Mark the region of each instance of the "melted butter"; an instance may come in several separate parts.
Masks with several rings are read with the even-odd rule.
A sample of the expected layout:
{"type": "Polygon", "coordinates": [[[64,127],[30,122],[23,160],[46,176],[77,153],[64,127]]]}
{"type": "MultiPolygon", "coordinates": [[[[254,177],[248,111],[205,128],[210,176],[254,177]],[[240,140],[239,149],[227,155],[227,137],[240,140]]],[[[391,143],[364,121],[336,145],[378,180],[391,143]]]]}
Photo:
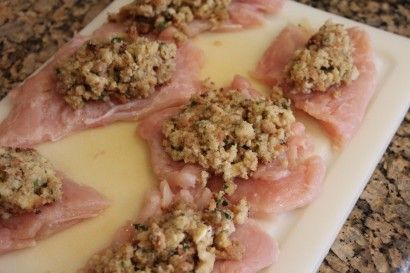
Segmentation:
{"type": "Polygon", "coordinates": [[[263,27],[246,30],[242,31],[226,33],[210,33],[200,36],[195,40],[196,44],[204,50],[205,58],[205,66],[202,72],[203,78],[209,78],[219,86],[224,86],[229,85],[235,75],[240,75],[245,77],[252,82],[253,87],[260,91],[267,93],[268,89],[250,77],[249,73],[255,68],[257,63],[272,40],[272,37],[276,36],[285,24],[273,19],[266,23],[263,27]]]}
{"type": "MultiPolygon", "coordinates": [[[[15,252],[0,257],[0,273],[73,273],[83,266],[92,255],[110,243],[116,230],[124,224],[127,220],[132,219],[137,215],[141,207],[145,191],[156,183],[150,167],[148,149],[143,141],[136,134],[136,123],[118,123],[101,128],[92,129],[81,132],[57,142],[44,144],[38,147],[39,151],[44,155],[49,158],[56,168],[64,172],[76,181],[93,187],[111,200],[111,206],[99,217],[83,222],[38,243],[36,247],[15,252]]],[[[195,43],[205,51],[205,66],[201,73],[203,78],[209,77],[219,86],[225,86],[230,83],[234,75],[239,74],[249,79],[257,90],[267,93],[268,89],[256,82],[249,76],[249,72],[253,69],[274,36],[283,28],[286,23],[283,19],[272,19],[263,27],[232,33],[218,33],[204,34],[195,39],[195,43]]],[[[317,145],[321,144],[320,153],[329,153],[329,140],[317,126],[306,118],[305,122],[309,122],[313,125],[308,127],[317,145]]],[[[276,222],[268,228],[277,239],[284,238],[295,217],[283,224],[276,222]]],[[[6,105],[1,104],[0,114],[6,105]]]]}

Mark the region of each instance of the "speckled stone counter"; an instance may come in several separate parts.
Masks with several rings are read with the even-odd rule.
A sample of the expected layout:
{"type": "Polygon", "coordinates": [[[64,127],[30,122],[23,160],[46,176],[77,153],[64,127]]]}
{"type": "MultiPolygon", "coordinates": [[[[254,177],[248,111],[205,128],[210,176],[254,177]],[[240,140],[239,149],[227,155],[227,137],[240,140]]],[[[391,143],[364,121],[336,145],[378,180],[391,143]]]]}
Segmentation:
{"type": "MultiPolygon", "coordinates": [[[[408,113],[392,141],[369,182],[321,266],[319,272],[323,273],[338,272],[361,272],[365,273],[382,272],[410,272],[410,114],[408,113]]],[[[56,49],[98,14],[112,0],[2,0],[0,4],[0,97],[4,96],[11,88],[21,82],[52,55],[56,49]]],[[[373,1],[331,0],[314,1],[300,0],[300,2],[319,8],[405,36],[410,37],[410,0],[373,1]]]]}
{"type": "Polygon", "coordinates": [[[63,44],[72,37],[74,33],[82,28],[90,21],[104,8],[112,1],[109,0],[4,0],[0,0],[0,97],[2,97],[14,86],[21,82],[42,64],[52,56],[59,46],[63,44]]]}

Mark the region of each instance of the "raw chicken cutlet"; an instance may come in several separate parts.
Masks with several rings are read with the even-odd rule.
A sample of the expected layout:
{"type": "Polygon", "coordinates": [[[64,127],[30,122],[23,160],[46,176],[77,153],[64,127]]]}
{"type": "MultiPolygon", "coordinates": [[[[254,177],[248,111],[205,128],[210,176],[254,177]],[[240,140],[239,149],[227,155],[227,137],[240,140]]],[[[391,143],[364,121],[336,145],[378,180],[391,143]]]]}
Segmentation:
{"type": "Polygon", "coordinates": [[[39,240],[43,240],[58,232],[66,229],[84,220],[96,217],[101,214],[108,205],[108,201],[101,195],[93,189],[86,186],[79,185],[62,175],[63,183],[63,192],[62,199],[51,205],[47,205],[40,209],[38,213],[30,213],[24,214],[4,220],[0,220],[0,254],[10,252],[16,250],[35,246],[39,240]]]}
{"type": "Polygon", "coordinates": [[[262,24],[267,14],[274,14],[280,11],[283,5],[283,0],[227,0],[205,1],[177,1],[173,0],[155,1],[137,0],[121,8],[119,12],[110,16],[110,21],[126,25],[129,32],[141,34],[152,34],[159,35],[161,38],[182,40],[208,30],[219,31],[229,31],[238,30],[262,24]]]}
{"type": "MultiPolygon", "coordinates": [[[[272,215],[306,205],[318,195],[325,175],[325,163],[319,156],[315,156],[313,144],[306,135],[304,125],[295,121],[290,128],[291,134],[287,140],[286,151],[276,160],[259,166],[248,179],[238,178],[233,179],[237,187],[235,192],[230,198],[237,201],[243,197],[247,197],[249,201],[251,212],[256,215],[272,215]],[[285,159],[288,164],[282,164],[285,159]]],[[[182,108],[169,108],[144,119],[139,124],[138,131],[142,138],[147,141],[150,148],[152,165],[155,173],[160,180],[167,180],[173,189],[195,189],[209,177],[203,175],[206,169],[196,164],[187,164],[182,161],[173,161],[163,147],[164,136],[162,132],[163,122],[178,113],[182,108]]],[[[238,75],[234,80],[231,87],[240,90],[242,94],[248,94],[248,96],[258,96],[256,91],[252,89],[248,81],[238,75]]],[[[211,177],[209,185],[214,191],[219,190],[225,182],[219,177],[211,177]]]]}
{"type": "Polygon", "coordinates": [[[243,225],[239,226],[233,234],[232,239],[241,242],[245,250],[241,261],[233,260],[217,261],[213,270],[212,273],[255,273],[273,264],[275,264],[279,256],[279,251],[277,243],[253,221],[250,220],[243,225]]]}
{"type": "MultiPolygon", "coordinates": [[[[243,255],[241,260],[235,260],[217,261],[212,273],[254,273],[275,263],[279,256],[279,249],[276,241],[259,227],[258,224],[251,219],[248,219],[245,224],[237,226],[236,230],[232,235],[232,240],[238,241],[243,245],[244,249],[243,255]]],[[[207,188],[185,189],[179,190],[175,193],[172,192],[171,188],[167,182],[163,180],[160,185],[158,190],[153,190],[146,195],[145,206],[138,220],[143,220],[148,218],[153,215],[157,215],[161,213],[161,209],[168,207],[174,200],[182,200],[186,202],[194,203],[201,209],[205,208],[212,195],[211,191],[207,188]]],[[[118,235],[118,242],[122,243],[127,236],[123,235],[129,233],[129,229],[123,229],[118,235]]],[[[247,83],[241,80],[243,84],[247,85],[247,83]]]]}
{"type": "Polygon", "coordinates": [[[0,254],[2,254],[16,250],[35,246],[38,240],[42,240],[58,232],[66,229],[84,220],[100,215],[108,205],[108,200],[92,188],[77,184],[61,173],[55,173],[50,164],[34,150],[28,149],[1,148],[1,163],[0,212],[0,254]]]}
{"type": "Polygon", "coordinates": [[[352,72],[357,78],[352,78],[351,82],[333,86],[324,92],[319,92],[315,91],[306,93],[296,92],[293,86],[289,85],[287,76],[285,70],[298,50],[302,50],[311,37],[312,33],[300,27],[289,25],[275,38],[261,59],[252,75],[257,79],[270,87],[277,86],[281,86],[286,94],[294,102],[295,107],[304,111],[319,121],[337,146],[341,147],[349,142],[359,128],[364,116],[370,100],[374,94],[376,89],[376,81],[377,73],[374,61],[374,55],[370,39],[367,33],[363,30],[357,27],[347,29],[347,34],[353,49],[352,54],[353,64],[357,70],[352,72]]]}
{"type": "MultiPolygon", "coordinates": [[[[25,81],[21,86],[10,92],[9,97],[13,105],[8,115],[0,125],[0,144],[5,146],[22,147],[29,147],[47,141],[56,141],[74,132],[88,128],[106,125],[121,120],[128,120],[135,119],[161,109],[181,104],[200,86],[199,75],[203,62],[203,52],[189,43],[180,44],[177,51],[175,72],[168,83],[156,87],[152,94],[145,98],[127,100],[124,104],[116,101],[88,101],[85,106],[75,110],[64,99],[57,87],[58,83],[55,71],[55,67],[59,61],[72,54],[86,42],[89,38],[77,35],[57,52],[52,61],[37,73],[25,81]]],[[[108,37],[113,33],[117,33],[118,26],[107,24],[96,32],[96,36],[108,37]]],[[[89,99],[90,95],[81,91],[81,86],[74,90],[76,97],[66,92],[67,98],[77,102],[80,94],[82,98],[89,99]]],[[[89,81],[94,83],[95,74],[89,81]]],[[[98,87],[101,82],[97,78],[98,87]]],[[[69,79],[67,82],[72,83],[69,79]]]]}
{"type": "Polygon", "coordinates": [[[172,192],[166,181],[162,181],[158,190],[153,190],[147,194],[145,205],[137,221],[126,225],[118,231],[111,246],[92,257],[86,266],[81,272],[97,273],[106,272],[119,272],[123,269],[127,272],[135,272],[139,270],[153,272],[192,272],[213,273],[221,272],[254,273],[272,264],[277,260],[279,251],[277,243],[254,222],[247,218],[248,207],[244,200],[235,205],[226,200],[223,195],[213,194],[206,187],[194,195],[187,192],[172,192]],[[194,197],[200,197],[200,202],[194,201],[194,197]]]}

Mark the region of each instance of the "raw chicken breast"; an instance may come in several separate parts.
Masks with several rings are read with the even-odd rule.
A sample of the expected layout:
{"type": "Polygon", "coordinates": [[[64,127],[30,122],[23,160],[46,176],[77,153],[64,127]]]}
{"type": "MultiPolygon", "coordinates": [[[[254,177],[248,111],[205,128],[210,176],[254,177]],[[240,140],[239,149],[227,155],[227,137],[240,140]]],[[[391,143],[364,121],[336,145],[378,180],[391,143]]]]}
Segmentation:
{"type": "Polygon", "coordinates": [[[254,6],[257,10],[265,12],[269,14],[275,14],[279,12],[282,8],[284,4],[284,0],[233,0],[233,4],[239,3],[243,3],[248,4],[254,6]]]}
{"type": "MultiPolygon", "coordinates": [[[[302,207],[314,201],[321,191],[325,176],[326,170],[326,166],[322,158],[313,154],[314,150],[313,144],[306,134],[303,124],[296,122],[292,128],[293,135],[288,139],[288,148],[286,156],[288,162],[288,166],[283,166],[279,161],[275,161],[269,164],[260,166],[258,168],[251,178],[246,180],[242,179],[235,179],[238,188],[230,198],[232,201],[237,202],[245,197],[248,201],[250,205],[250,210],[253,215],[259,217],[267,217],[272,216],[298,208],[302,207]]],[[[218,176],[210,180],[209,187],[214,191],[220,190],[223,185],[223,181],[218,176]]]]}
{"type": "Polygon", "coordinates": [[[302,48],[306,44],[312,33],[302,28],[293,25],[289,25],[284,29],[280,33],[274,40],[265,52],[261,59],[259,61],[256,68],[252,73],[253,77],[258,80],[269,86],[273,86],[282,82],[284,74],[283,71],[293,56],[296,50],[302,48]]]}
{"type": "Polygon", "coordinates": [[[377,72],[374,62],[374,55],[369,36],[366,32],[358,28],[352,28],[348,29],[348,33],[352,41],[354,48],[353,56],[354,62],[360,74],[359,77],[350,84],[342,87],[338,90],[340,95],[336,96],[328,92],[323,93],[299,94],[290,93],[290,88],[283,83],[284,71],[285,67],[292,57],[294,52],[298,49],[303,47],[310,37],[310,33],[295,26],[290,25],[283,30],[266,51],[253,74],[255,78],[270,86],[278,84],[284,88],[286,95],[292,99],[296,107],[304,111],[319,121],[329,134],[336,145],[341,147],[348,143],[360,126],[363,119],[370,100],[375,93],[377,72]]]}
{"type": "Polygon", "coordinates": [[[229,7],[230,20],[232,24],[236,24],[243,28],[245,28],[260,25],[263,23],[266,14],[275,14],[279,12],[282,8],[283,4],[283,0],[234,0],[229,7]]]}
{"type": "Polygon", "coordinates": [[[194,203],[198,209],[202,209],[209,204],[212,197],[212,193],[209,188],[205,187],[199,187],[188,189],[179,189],[173,190],[166,180],[161,181],[158,189],[154,188],[149,191],[148,192],[145,197],[144,206],[140,214],[137,219],[139,221],[144,221],[150,217],[160,214],[162,209],[166,208],[172,204],[173,202],[182,201],[190,203],[194,203]]]}
{"type": "Polygon", "coordinates": [[[330,135],[337,146],[341,147],[348,143],[359,128],[366,112],[367,107],[376,90],[377,73],[374,61],[374,56],[370,39],[367,33],[357,28],[350,28],[348,32],[354,46],[354,62],[360,74],[358,79],[355,80],[350,84],[340,88],[340,95],[335,96],[330,93],[305,95],[289,95],[294,102],[296,107],[301,109],[320,121],[330,135]]]}
{"type": "Polygon", "coordinates": [[[17,216],[13,216],[6,220],[0,219],[0,254],[24,248],[35,246],[38,240],[45,239],[53,234],[68,228],[86,219],[98,216],[108,205],[108,200],[93,189],[89,187],[77,184],[69,179],[59,174],[63,181],[63,195],[61,200],[49,205],[44,206],[39,213],[28,213],[17,216]]]}
{"type": "MultiPolygon", "coordinates": [[[[259,227],[258,224],[251,219],[248,219],[245,224],[236,226],[236,231],[232,234],[232,238],[240,242],[244,249],[242,260],[232,260],[216,261],[213,273],[255,273],[276,262],[279,255],[279,250],[277,242],[268,234],[259,227]]],[[[182,199],[188,202],[194,202],[201,209],[201,205],[206,206],[212,197],[210,190],[206,188],[194,193],[183,190],[174,194],[164,180],[160,185],[159,189],[155,189],[147,193],[144,206],[141,213],[138,217],[138,221],[143,221],[150,217],[161,214],[161,209],[168,207],[174,201],[182,199]]],[[[127,223],[125,226],[119,229],[115,236],[111,246],[117,247],[131,240],[132,238],[132,228],[131,223],[127,223]]],[[[80,272],[88,272],[90,266],[88,265],[80,272]]]]}
{"type": "Polygon", "coordinates": [[[237,261],[235,260],[217,261],[214,268],[213,273],[255,273],[273,264],[277,261],[279,254],[279,250],[277,242],[275,241],[252,220],[248,220],[248,222],[237,227],[236,231],[232,234],[232,238],[241,242],[244,247],[244,253],[242,259],[237,261]]]}
{"type": "MultiPolygon", "coordinates": [[[[176,70],[170,83],[161,87],[150,97],[146,99],[134,100],[124,104],[115,104],[111,102],[93,102],[78,110],[74,110],[66,104],[56,89],[56,79],[54,73],[55,62],[66,55],[70,54],[88,38],[76,35],[73,40],[61,48],[55,56],[53,61],[35,75],[26,80],[23,85],[12,91],[9,95],[13,104],[11,111],[6,118],[0,125],[0,146],[27,147],[47,141],[55,141],[74,132],[88,128],[105,125],[120,120],[134,119],[158,110],[180,104],[196,91],[200,84],[199,75],[203,62],[203,52],[189,43],[182,44],[178,49],[176,70]]],[[[97,35],[108,35],[105,30],[97,35]]]]}
{"type": "Polygon", "coordinates": [[[177,113],[180,109],[178,106],[173,108],[169,108],[159,112],[155,113],[144,119],[139,123],[138,130],[139,135],[148,142],[150,149],[152,166],[155,174],[161,180],[166,180],[172,188],[178,187],[185,188],[191,188],[195,187],[197,178],[198,178],[202,169],[196,166],[173,161],[164,151],[162,145],[163,136],[162,135],[162,122],[177,113]]]}
{"type": "MultiPolygon", "coordinates": [[[[313,154],[314,148],[312,141],[306,136],[304,125],[296,121],[292,126],[292,135],[288,140],[288,148],[285,156],[289,163],[288,166],[283,166],[279,160],[266,165],[260,165],[251,178],[245,180],[237,179],[238,191],[231,197],[236,201],[246,196],[250,203],[252,213],[256,215],[275,214],[303,206],[311,202],[319,194],[325,175],[325,164],[321,158],[313,154]]],[[[150,148],[152,166],[157,177],[161,180],[167,180],[172,189],[195,189],[202,170],[200,166],[173,161],[166,153],[162,146],[163,137],[162,132],[162,122],[179,112],[180,108],[169,108],[143,119],[139,124],[138,131],[141,137],[147,141],[150,148]]],[[[231,86],[238,89],[244,94],[250,96],[259,95],[256,91],[252,89],[248,81],[242,77],[236,76],[231,86]]],[[[222,182],[218,176],[210,180],[209,186],[215,191],[220,189],[222,182]]]]}
{"type": "MultiPolygon", "coordinates": [[[[238,185],[237,189],[231,197],[230,195],[230,200],[237,202],[244,198],[246,198],[250,205],[250,210],[253,215],[261,218],[274,216],[284,212],[290,211],[294,209],[302,207],[312,202],[320,193],[326,170],[325,164],[321,158],[317,156],[313,156],[288,169],[279,169],[277,173],[271,170],[271,174],[267,177],[253,178],[246,180],[237,180],[234,182],[238,185]],[[269,176],[273,176],[271,180],[267,179],[269,176]],[[288,173],[283,176],[283,172],[288,173]],[[276,174],[278,177],[274,177],[276,174]]],[[[210,185],[211,189],[216,190],[220,189],[222,185],[221,180],[217,179],[212,181],[210,185]]]]}
{"type": "MultiPolygon", "coordinates": [[[[278,259],[280,250],[277,243],[271,236],[264,231],[252,220],[248,220],[245,224],[237,226],[236,231],[232,234],[232,238],[241,243],[244,249],[242,260],[226,260],[216,261],[212,273],[255,273],[275,263],[278,259]]],[[[132,227],[128,226],[124,227],[117,232],[116,237],[112,244],[113,247],[117,247],[125,243],[130,240],[132,227]]],[[[78,271],[84,273],[89,272],[90,268],[88,264],[84,268],[78,271]]]]}

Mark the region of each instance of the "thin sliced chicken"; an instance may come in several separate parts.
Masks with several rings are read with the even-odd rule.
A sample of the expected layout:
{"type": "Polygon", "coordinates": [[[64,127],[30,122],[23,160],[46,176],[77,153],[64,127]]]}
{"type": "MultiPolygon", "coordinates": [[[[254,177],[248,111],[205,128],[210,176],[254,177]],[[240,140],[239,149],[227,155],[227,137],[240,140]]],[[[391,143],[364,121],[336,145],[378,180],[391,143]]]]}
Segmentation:
{"type": "Polygon", "coordinates": [[[251,5],[255,7],[260,11],[266,12],[268,14],[275,14],[281,11],[282,7],[283,9],[284,1],[282,0],[233,0],[233,4],[238,3],[245,3],[251,5]]]}
{"type": "MultiPolygon", "coordinates": [[[[319,194],[325,175],[325,163],[320,157],[313,155],[314,146],[311,140],[306,134],[304,125],[296,121],[292,126],[292,135],[288,140],[287,152],[284,156],[288,162],[288,166],[283,166],[282,160],[277,160],[269,164],[259,166],[251,178],[244,180],[237,179],[238,190],[232,198],[237,201],[244,197],[248,197],[253,215],[275,214],[306,205],[312,201],[319,194]]],[[[150,148],[152,166],[157,177],[161,180],[167,180],[172,189],[195,189],[203,168],[197,165],[187,164],[180,162],[173,161],[163,149],[162,122],[176,114],[181,108],[170,108],[154,114],[142,120],[139,125],[138,131],[141,137],[146,140],[150,148]]],[[[248,81],[239,76],[234,79],[232,86],[248,96],[257,96],[256,91],[252,89],[248,81]]],[[[211,179],[210,188],[216,192],[222,185],[221,179],[218,177],[211,179]]]]}
{"type": "Polygon", "coordinates": [[[162,146],[162,142],[163,138],[162,133],[162,122],[176,114],[181,109],[178,107],[174,107],[155,113],[144,119],[139,123],[138,130],[139,135],[148,142],[149,147],[150,145],[151,160],[154,172],[159,179],[168,181],[172,188],[180,187],[183,188],[191,188],[195,187],[197,178],[198,178],[202,169],[196,166],[173,161],[165,152],[162,146]]]}
{"type": "MultiPolygon", "coordinates": [[[[280,169],[276,172],[272,169],[266,175],[273,178],[268,180],[267,177],[253,178],[246,180],[239,179],[235,181],[238,186],[234,194],[229,199],[234,202],[240,201],[242,198],[246,198],[250,205],[250,210],[253,216],[264,218],[273,216],[305,206],[315,200],[321,190],[326,170],[323,160],[318,156],[313,156],[288,169],[280,169]]],[[[209,186],[214,191],[219,190],[223,184],[220,179],[214,179],[209,186]]]]}
{"type": "Polygon", "coordinates": [[[266,14],[276,14],[282,9],[283,5],[283,0],[234,0],[229,7],[230,19],[231,23],[240,25],[243,28],[245,28],[259,25],[263,23],[266,14]]]}
{"type": "Polygon", "coordinates": [[[236,230],[232,235],[232,238],[241,242],[244,247],[244,253],[241,260],[235,260],[217,261],[214,268],[213,273],[255,273],[273,264],[277,261],[279,254],[279,250],[277,242],[275,241],[252,220],[248,220],[248,222],[243,225],[238,226],[236,230]]]}
{"type": "MultiPolygon", "coordinates": [[[[240,242],[244,249],[242,260],[234,260],[216,261],[213,273],[255,273],[269,266],[277,261],[279,254],[279,250],[277,242],[268,234],[264,231],[252,220],[249,218],[245,224],[237,226],[236,231],[232,234],[232,238],[240,242]]],[[[160,183],[160,187],[147,193],[145,200],[145,205],[141,213],[138,218],[139,221],[143,221],[150,217],[160,214],[162,209],[166,208],[173,202],[177,200],[183,200],[187,202],[194,202],[200,209],[208,204],[213,195],[207,187],[195,192],[183,190],[173,194],[170,188],[165,181],[160,183]]],[[[131,240],[132,228],[128,223],[127,225],[119,229],[111,246],[118,246],[130,240],[131,240]]]]}
{"type": "Polygon", "coordinates": [[[152,189],[147,193],[145,197],[144,206],[140,214],[137,219],[139,221],[144,221],[150,217],[160,214],[162,210],[170,206],[174,202],[181,201],[190,203],[194,203],[198,209],[202,209],[206,207],[209,203],[212,197],[212,193],[209,188],[205,187],[199,187],[188,189],[172,189],[166,180],[161,181],[158,189],[152,189]]]}
{"type": "Polygon", "coordinates": [[[269,86],[276,85],[282,83],[284,74],[283,71],[293,56],[296,50],[302,48],[306,43],[312,34],[311,32],[303,28],[298,27],[294,25],[289,25],[283,29],[270,45],[258,63],[255,70],[251,73],[254,78],[269,86]]]}
{"type": "MultiPolygon", "coordinates": [[[[147,141],[150,147],[152,165],[155,173],[160,180],[167,180],[170,184],[172,188],[178,187],[183,188],[193,188],[196,186],[196,182],[200,174],[203,169],[198,166],[181,162],[175,162],[167,155],[163,149],[162,144],[163,137],[162,134],[162,123],[180,111],[180,107],[173,107],[153,114],[143,119],[140,123],[138,128],[138,132],[141,137],[147,141]]],[[[235,76],[231,86],[241,91],[245,95],[249,97],[259,95],[256,91],[252,89],[249,82],[241,76],[235,76]]],[[[185,102],[189,100],[187,98],[185,102]]]]}
{"type": "MultiPolygon", "coordinates": [[[[74,132],[88,128],[105,125],[121,120],[135,119],[161,109],[177,105],[187,100],[200,86],[199,74],[203,63],[202,51],[189,43],[182,44],[178,49],[176,70],[170,83],[161,87],[147,99],[134,100],[124,104],[115,104],[111,102],[99,102],[91,103],[79,110],[74,110],[66,104],[56,89],[56,79],[54,73],[55,62],[61,58],[71,53],[83,43],[88,38],[76,35],[72,41],[61,48],[55,56],[53,61],[36,74],[28,79],[23,85],[12,91],[9,95],[13,104],[12,109],[6,118],[0,125],[0,145],[17,147],[29,147],[47,141],[55,141],[74,132]]],[[[99,35],[110,33],[103,31],[99,35]]]]}
{"type": "Polygon", "coordinates": [[[286,95],[292,99],[296,107],[304,111],[319,121],[329,134],[336,145],[341,147],[348,143],[360,126],[364,117],[367,107],[376,89],[377,72],[374,61],[374,55],[369,36],[366,32],[358,28],[352,28],[348,29],[348,33],[352,41],[354,48],[353,56],[354,62],[360,74],[359,77],[350,84],[339,88],[337,97],[330,92],[325,93],[297,94],[291,92],[290,88],[283,83],[284,71],[285,67],[292,57],[295,51],[305,45],[310,36],[310,33],[292,25],[285,28],[273,42],[267,50],[262,58],[253,74],[255,78],[270,86],[280,84],[284,88],[286,95]]]}
{"type": "Polygon", "coordinates": [[[108,205],[108,200],[93,189],[89,187],[77,184],[69,179],[60,174],[63,180],[63,195],[61,200],[49,205],[44,206],[39,213],[28,213],[21,215],[12,217],[6,220],[0,220],[0,254],[6,253],[12,251],[29,247],[35,246],[38,241],[46,238],[58,232],[68,228],[84,220],[98,216],[108,205]]]}

